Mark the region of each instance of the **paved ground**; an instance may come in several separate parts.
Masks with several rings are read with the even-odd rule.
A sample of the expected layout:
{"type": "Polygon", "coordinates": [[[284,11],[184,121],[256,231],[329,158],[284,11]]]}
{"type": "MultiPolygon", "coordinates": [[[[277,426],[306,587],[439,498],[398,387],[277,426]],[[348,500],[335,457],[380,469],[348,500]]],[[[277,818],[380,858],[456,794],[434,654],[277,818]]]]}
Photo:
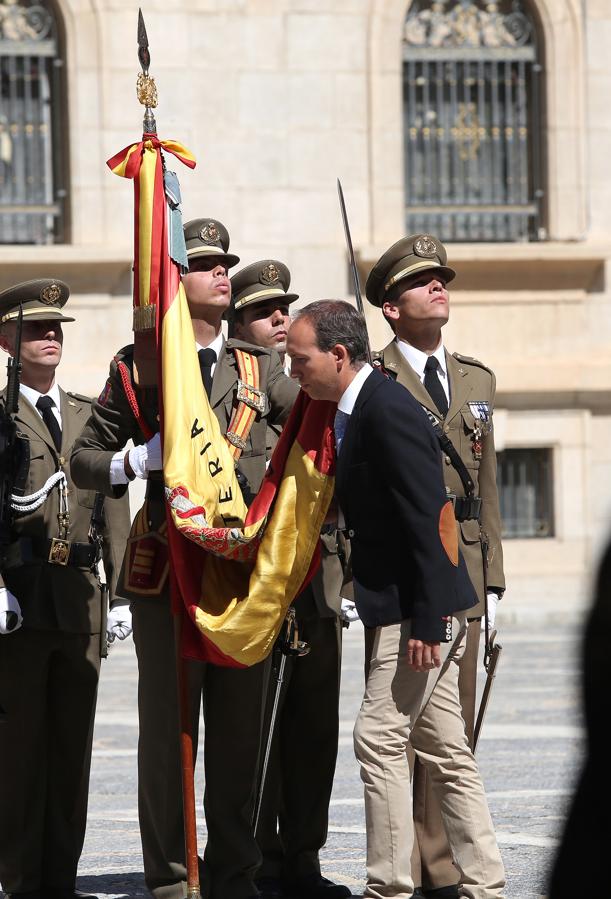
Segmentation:
{"type": "MultiPolygon", "coordinates": [[[[578,707],[575,632],[567,626],[537,626],[524,629],[514,625],[502,631],[504,650],[492,703],[478,754],[508,875],[507,899],[537,899],[545,893],[546,873],[551,860],[578,763],[581,741],[578,707]]],[[[103,669],[94,746],[88,832],[80,867],[79,888],[106,897],[138,897],[148,895],[143,884],[136,805],[136,671],[132,641],[114,648],[103,669]]],[[[339,758],[330,814],[330,835],[323,853],[324,874],[350,885],[355,893],[363,892],[365,858],[365,835],[361,785],[353,756],[351,732],[362,693],[362,629],[352,626],[345,638],[339,758]]],[[[205,841],[205,826],[200,821],[200,843],[205,841]]]]}

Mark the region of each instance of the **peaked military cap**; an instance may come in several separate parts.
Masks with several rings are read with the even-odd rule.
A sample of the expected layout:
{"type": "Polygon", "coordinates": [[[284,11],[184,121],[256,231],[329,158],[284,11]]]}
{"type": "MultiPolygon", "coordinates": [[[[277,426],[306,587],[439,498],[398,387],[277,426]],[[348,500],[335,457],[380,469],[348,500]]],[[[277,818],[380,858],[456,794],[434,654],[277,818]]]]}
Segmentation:
{"type": "Polygon", "coordinates": [[[224,260],[229,268],[239,263],[239,257],[233,254],[228,253],[230,242],[229,234],[226,228],[220,221],[209,218],[199,218],[187,222],[184,226],[184,234],[187,251],[188,260],[201,257],[214,256],[224,260]]]}
{"type": "Polygon", "coordinates": [[[298,294],[288,293],[291,278],[288,267],[279,261],[271,259],[266,259],[251,264],[247,266],[231,278],[233,305],[235,311],[276,298],[288,304],[298,299],[298,294]]]}
{"type": "Polygon", "coordinates": [[[378,260],[369,274],[365,288],[367,299],[374,305],[381,307],[385,301],[387,293],[393,285],[404,279],[428,270],[436,269],[447,283],[455,277],[455,271],[446,265],[447,254],[443,245],[436,237],[426,234],[416,234],[401,239],[391,246],[378,260]]]}
{"type": "Polygon", "coordinates": [[[70,322],[76,319],[63,315],[62,309],[68,299],[70,292],[68,285],[61,280],[48,278],[42,278],[22,282],[6,289],[0,293],[0,323],[18,319],[20,304],[23,311],[24,320],[50,320],[70,322]]]}

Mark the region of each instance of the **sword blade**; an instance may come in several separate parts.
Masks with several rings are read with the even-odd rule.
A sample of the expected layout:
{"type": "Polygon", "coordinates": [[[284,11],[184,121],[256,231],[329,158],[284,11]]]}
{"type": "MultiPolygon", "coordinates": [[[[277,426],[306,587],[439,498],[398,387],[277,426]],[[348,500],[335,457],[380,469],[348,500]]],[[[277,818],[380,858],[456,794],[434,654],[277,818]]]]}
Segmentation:
{"type": "Polygon", "coordinates": [[[498,664],[502,651],[502,644],[495,644],[491,651],[488,666],[486,680],[478,713],[474,731],[473,752],[475,752],[489,702],[498,664]]]}
{"type": "MultiPolygon", "coordinates": [[[[364,309],[360,285],[360,281],[351,236],[343,191],[340,179],[338,177],[337,185],[340,207],[345,236],[349,259],[349,263],[353,284],[357,308],[360,314],[365,317],[364,309]]],[[[372,365],[372,356],[368,340],[367,348],[368,362],[372,365]]]]}

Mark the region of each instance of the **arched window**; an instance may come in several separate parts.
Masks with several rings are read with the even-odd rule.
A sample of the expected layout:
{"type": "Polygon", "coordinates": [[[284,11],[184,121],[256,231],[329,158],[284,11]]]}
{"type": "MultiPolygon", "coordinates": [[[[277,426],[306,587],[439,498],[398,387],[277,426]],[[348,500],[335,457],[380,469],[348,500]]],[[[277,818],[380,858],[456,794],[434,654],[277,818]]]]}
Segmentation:
{"type": "Polygon", "coordinates": [[[50,4],[34,0],[0,0],[0,244],[43,244],[63,240],[63,208],[64,204],[61,119],[64,108],[61,74],[62,62],[58,46],[57,21],[50,4]]]}
{"type": "Polygon", "coordinates": [[[543,217],[541,91],[541,50],[534,18],[524,0],[502,0],[498,3],[481,0],[414,0],[406,16],[403,45],[403,94],[407,232],[433,232],[445,241],[524,241],[544,238],[543,217]]]}

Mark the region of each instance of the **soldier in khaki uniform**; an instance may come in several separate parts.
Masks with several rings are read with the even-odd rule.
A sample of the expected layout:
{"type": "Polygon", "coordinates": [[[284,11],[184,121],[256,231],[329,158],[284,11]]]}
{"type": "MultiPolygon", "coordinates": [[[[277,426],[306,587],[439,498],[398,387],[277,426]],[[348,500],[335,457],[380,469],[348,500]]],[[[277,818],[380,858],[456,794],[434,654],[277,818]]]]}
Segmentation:
{"type": "MultiPolygon", "coordinates": [[[[169,599],[166,524],[158,428],[156,389],[140,389],[133,363],[133,346],[122,349],[111,364],[108,381],[72,456],[75,479],[82,486],[100,490],[109,495],[121,495],[134,475],[148,479],[145,504],[135,521],[124,563],[122,592],[132,600],[133,629],[139,668],[139,814],[146,884],[156,898],[182,899],[186,883],[173,625],[169,599]],[[147,442],[132,411],[121,378],[122,372],[133,386],[139,409],[154,437],[147,442]],[[126,453],[124,446],[130,438],[136,446],[126,453]]],[[[208,833],[202,876],[210,899],[245,899],[258,893],[253,880],[261,858],[251,828],[260,739],[262,711],[269,666],[264,662],[247,669],[225,668],[209,664],[189,662],[192,732],[197,739],[200,704],[204,715],[205,808],[208,833]]],[[[277,353],[223,337],[220,324],[232,298],[228,269],[240,260],[229,251],[229,236],[225,227],[214,219],[197,219],[184,225],[190,272],[183,278],[204,380],[213,410],[226,434],[235,407],[239,376],[236,347],[252,355],[259,368],[260,408],[248,434],[241,435],[246,445],[239,459],[238,477],[247,502],[257,492],[265,472],[267,423],[284,423],[299,389],[284,373],[277,353]]]]}
{"type": "MultiPolygon", "coordinates": [[[[453,497],[460,547],[480,603],[470,611],[466,650],[457,670],[462,710],[471,744],[474,730],[477,662],[482,617],[485,612],[485,586],[487,582],[489,619],[492,625],[496,605],[505,588],[501,541],[501,525],[496,479],[496,458],[492,420],[495,395],[495,374],[480,361],[445,350],[441,331],[449,316],[449,298],[446,285],[456,274],[447,264],[446,251],[440,241],[429,235],[414,235],[398,240],[377,262],[367,279],[366,294],[371,303],[379,307],[395,333],[395,339],[376,355],[384,370],[406,388],[437,419],[459,455],[474,486],[468,491],[449,455],[444,453],[444,473],[447,492],[453,497]],[[480,527],[487,540],[487,577],[485,582],[480,527]]],[[[437,804],[427,782],[424,766],[416,758],[414,769],[414,815],[421,862],[423,893],[431,899],[450,899],[458,895],[456,869],[453,865],[437,804]]]]}
{"type": "MultiPolygon", "coordinates": [[[[327,839],[328,813],[337,756],[339,725],[339,696],[341,657],[340,591],[343,579],[343,568],[338,555],[337,536],[334,532],[321,535],[321,565],[310,584],[294,603],[299,636],[310,644],[310,652],[302,657],[288,655],[256,837],[263,856],[257,883],[264,896],[273,899],[284,895],[314,899],[341,899],[351,894],[346,886],[333,883],[321,875],[319,853],[327,839]]],[[[285,264],[268,258],[251,264],[232,277],[233,312],[232,332],[236,337],[258,345],[275,348],[284,360],[289,322],[289,305],[299,297],[290,291],[290,272],[285,264]]],[[[270,457],[282,428],[272,425],[267,429],[270,457]]],[[[268,699],[268,722],[276,687],[276,678],[271,678],[268,699]]]]}
{"type": "MultiPolygon", "coordinates": [[[[77,394],[63,392],[54,378],[62,353],[62,323],[75,321],[61,311],[69,295],[69,286],[55,279],[38,279],[16,285],[0,293],[0,347],[14,357],[19,306],[24,310],[21,349],[22,375],[16,424],[27,462],[12,491],[28,497],[40,491],[42,502],[37,508],[15,513],[8,542],[0,548],[0,701],[7,718],[0,726],[0,884],[10,896],[51,899],[71,899],[81,895],[74,886],[85,833],[92,738],[101,652],[105,649],[106,600],[95,573],[96,549],[88,538],[95,493],[75,488],[68,461],[72,447],[88,417],[92,401],[77,394]],[[65,476],[66,518],[60,517],[61,483],[46,483],[59,472],[65,476]]],[[[129,529],[129,510],[126,502],[106,501],[103,513],[114,542],[104,539],[103,558],[107,581],[111,590],[129,529]]]]}

